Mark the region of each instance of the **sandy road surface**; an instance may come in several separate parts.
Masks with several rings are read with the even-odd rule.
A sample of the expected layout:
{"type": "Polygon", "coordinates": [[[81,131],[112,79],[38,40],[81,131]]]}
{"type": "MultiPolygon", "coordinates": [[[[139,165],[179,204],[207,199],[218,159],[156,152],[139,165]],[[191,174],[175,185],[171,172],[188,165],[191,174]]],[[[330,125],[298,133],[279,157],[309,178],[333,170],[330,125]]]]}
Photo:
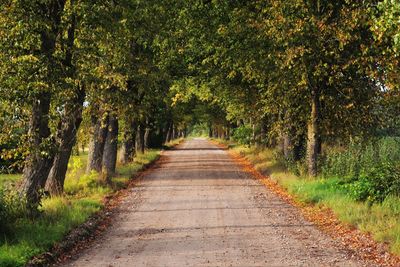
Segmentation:
{"type": "Polygon", "coordinates": [[[349,258],[348,253],[310,223],[304,220],[297,210],[273,194],[259,182],[240,170],[230,158],[226,152],[205,140],[195,139],[186,142],[176,149],[164,153],[165,161],[145,175],[137,187],[131,189],[131,193],[123,202],[112,225],[92,246],[75,257],[67,266],[202,266],[362,266],[365,265],[349,258]]]}

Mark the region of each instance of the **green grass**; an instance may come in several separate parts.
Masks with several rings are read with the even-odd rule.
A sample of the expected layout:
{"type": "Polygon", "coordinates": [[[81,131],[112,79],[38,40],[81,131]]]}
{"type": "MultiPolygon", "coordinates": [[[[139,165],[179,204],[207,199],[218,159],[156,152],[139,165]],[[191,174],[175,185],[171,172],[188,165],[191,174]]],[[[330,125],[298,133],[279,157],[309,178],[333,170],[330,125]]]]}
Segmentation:
{"type": "Polygon", "coordinates": [[[344,187],[338,185],[340,178],[319,178],[313,179],[297,176],[287,170],[284,165],[275,160],[274,150],[270,149],[258,149],[254,147],[247,147],[224,141],[224,143],[230,145],[233,151],[239,153],[251,162],[258,171],[269,176],[273,180],[277,182],[299,201],[318,205],[322,205],[331,209],[342,222],[356,227],[362,231],[372,234],[375,240],[379,242],[388,242],[391,252],[400,256],[400,198],[391,196],[387,197],[382,203],[372,203],[356,201],[349,196],[344,187]]]}
{"type": "Polygon", "coordinates": [[[8,185],[13,184],[17,182],[21,179],[21,174],[0,174],[0,188],[4,187],[8,185]]]}
{"type": "MultiPolygon", "coordinates": [[[[23,266],[33,256],[44,252],[61,240],[71,230],[84,222],[92,215],[103,207],[103,201],[104,197],[110,194],[115,190],[124,187],[133,175],[142,169],[146,165],[156,160],[160,154],[160,150],[149,150],[142,154],[138,154],[133,162],[122,166],[117,166],[117,175],[112,178],[112,187],[106,185],[99,177],[98,173],[85,174],[85,170],[87,159],[87,154],[83,154],[71,157],[65,184],[65,194],[61,197],[46,198],[42,201],[41,216],[35,220],[31,220],[23,217],[18,219],[11,227],[10,233],[2,239],[0,239],[0,266],[4,267],[13,266],[23,266]]],[[[0,186],[10,182],[16,182],[20,179],[21,175],[0,175],[0,186]]]]}
{"type": "Polygon", "coordinates": [[[43,215],[34,221],[25,218],[19,219],[13,227],[13,235],[10,239],[5,241],[0,247],[0,266],[22,266],[34,255],[44,252],[58,241],[62,239],[65,234],[72,229],[82,223],[92,214],[97,211],[102,207],[101,198],[93,196],[87,198],[75,199],[69,200],[63,197],[50,198],[43,201],[43,215]]]}

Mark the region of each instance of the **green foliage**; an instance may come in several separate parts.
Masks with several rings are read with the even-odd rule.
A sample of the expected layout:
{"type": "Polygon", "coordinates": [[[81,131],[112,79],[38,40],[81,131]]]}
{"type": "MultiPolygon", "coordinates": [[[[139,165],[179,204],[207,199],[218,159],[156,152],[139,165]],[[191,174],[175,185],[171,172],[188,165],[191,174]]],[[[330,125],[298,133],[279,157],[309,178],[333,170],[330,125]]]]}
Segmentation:
{"type": "Polygon", "coordinates": [[[190,132],[190,136],[193,137],[208,137],[209,135],[209,129],[205,122],[201,124],[197,124],[191,127],[190,132]]]}
{"type": "MultiPolygon", "coordinates": [[[[371,50],[376,50],[377,57],[379,61],[379,64],[384,67],[373,70],[378,73],[375,76],[379,79],[383,77],[383,82],[387,87],[389,89],[395,91],[396,101],[398,104],[398,93],[400,81],[399,69],[400,59],[400,25],[399,21],[400,13],[400,2],[397,0],[382,0],[377,4],[377,8],[371,10],[373,20],[372,27],[374,32],[375,46],[368,48],[371,50]]],[[[393,95],[389,98],[393,100],[393,95]]]]}
{"type": "Polygon", "coordinates": [[[343,148],[328,152],[326,160],[323,166],[323,173],[324,177],[335,177],[341,180],[343,185],[348,191],[353,198],[360,201],[381,202],[389,195],[400,195],[400,170],[398,165],[400,161],[400,144],[398,138],[385,138],[370,142],[366,144],[356,143],[352,143],[347,149],[343,148]]]}
{"type": "Polygon", "coordinates": [[[12,229],[13,235],[5,240],[0,240],[0,266],[23,266],[33,256],[43,252],[60,240],[69,231],[86,220],[89,216],[100,209],[102,205],[101,198],[91,196],[87,198],[68,200],[64,198],[58,198],[44,199],[42,207],[42,215],[37,219],[33,221],[26,218],[20,218],[12,224],[12,229]]]}
{"type": "Polygon", "coordinates": [[[20,181],[21,179],[21,174],[0,174],[0,188],[2,188],[16,183],[20,181]]]}
{"type": "Polygon", "coordinates": [[[232,138],[239,143],[243,145],[250,145],[252,141],[252,135],[253,129],[246,125],[242,125],[233,130],[232,138]]]}
{"type": "Polygon", "coordinates": [[[371,167],[375,164],[379,164],[385,162],[394,162],[400,160],[400,151],[399,153],[400,144],[398,138],[385,138],[378,140],[374,140],[368,143],[352,142],[346,147],[334,147],[327,150],[325,163],[323,169],[323,174],[326,176],[336,176],[342,178],[348,178],[349,181],[354,177],[359,175],[360,172],[371,167]]]}
{"type": "Polygon", "coordinates": [[[350,195],[355,199],[361,201],[378,202],[382,202],[388,195],[400,196],[400,170],[399,166],[395,166],[391,163],[383,163],[363,169],[360,174],[358,178],[354,182],[344,185],[349,191],[350,195]]]}
{"type": "Polygon", "coordinates": [[[92,194],[96,191],[106,192],[109,191],[105,186],[103,181],[102,181],[97,173],[93,171],[89,174],[79,175],[81,176],[75,177],[71,177],[68,179],[66,179],[64,187],[65,187],[65,193],[70,195],[73,196],[84,196],[92,194]]]}
{"type": "Polygon", "coordinates": [[[0,240],[4,238],[8,235],[13,235],[13,226],[19,218],[24,218],[26,215],[26,203],[22,197],[14,190],[10,187],[2,188],[4,187],[0,186],[0,240]]]}

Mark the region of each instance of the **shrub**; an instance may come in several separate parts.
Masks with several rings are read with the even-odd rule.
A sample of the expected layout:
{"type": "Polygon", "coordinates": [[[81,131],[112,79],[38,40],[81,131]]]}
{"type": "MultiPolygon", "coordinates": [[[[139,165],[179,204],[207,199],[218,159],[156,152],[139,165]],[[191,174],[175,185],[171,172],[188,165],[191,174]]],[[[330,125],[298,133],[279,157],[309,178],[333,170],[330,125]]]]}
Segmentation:
{"type": "Polygon", "coordinates": [[[4,192],[1,188],[0,190],[0,235],[3,236],[4,236],[5,232],[8,232],[8,220],[7,222],[8,216],[5,202],[4,201],[4,192]]]}
{"type": "Polygon", "coordinates": [[[351,183],[344,185],[348,190],[350,195],[355,199],[360,201],[381,202],[389,195],[400,195],[400,168],[396,166],[391,163],[383,163],[365,170],[361,172],[358,179],[351,183]]]}
{"type": "Polygon", "coordinates": [[[379,202],[383,201],[390,194],[400,195],[400,171],[397,165],[400,160],[400,144],[398,138],[390,138],[386,137],[379,140],[375,140],[368,143],[352,142],[348,148],[333,147],[328,150],[325,161],[322,168],[322,173],[325,178],[334,177],[340,179],[341,183],[345,187],[352,198],[362,201],[379,202]]]}
{"type": "Polygon", "coordinates": [[[0,237],[4,237],[5,235],[10,234],[10,229],[17,219],[23,217],[27,214],[26,209],[26,203],[15,190],[11,190],[3,188],[0,188],[0,237]]]}
{"type": "Polygon", "coordinates": [[[251,143],[252,135],[253,131],[251,127],[243,125],[235,129],[234,130],[232,136],[234,140],[243,145],[250,145],[251,143]]]}

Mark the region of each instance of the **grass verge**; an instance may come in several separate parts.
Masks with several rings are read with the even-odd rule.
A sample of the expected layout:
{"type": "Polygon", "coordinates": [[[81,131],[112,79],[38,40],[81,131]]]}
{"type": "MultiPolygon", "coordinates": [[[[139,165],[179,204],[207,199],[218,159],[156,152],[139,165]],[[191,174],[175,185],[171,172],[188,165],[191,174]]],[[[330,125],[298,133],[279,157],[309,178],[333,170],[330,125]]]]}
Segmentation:
{"type": "MultiPolygon", "coordinates": [[[[34,256],[47,251],[56,244],[63,239],[66,234],[78,226],[87,221],[89,217],[102,209],[104,205],[105,198],[117,190],[126,186],[129,180],[146,166],[159,158],[160,150],[149,150],[142,154],[136,155],[135,160],[128,164],[117,167],[117,175],[112,178],[112,185],[109,186],[99,179],[98,173],[84,174],[87,159],[87,155],[73,156],[70,161],[67,175],[65,183],[65,196],[48,198],[43,199],[41,209],[42,215],[33,221],[25,217],[18,218],[7,234],[0,237],[0,266],[7,267],[23,266],[34,256]]],[[[20,175],[0,175],[0,186],[8,187],[20,179],[20,175]]],[[[168,146],[175,145],[178,141],[175,141],[168,146]]]]}

